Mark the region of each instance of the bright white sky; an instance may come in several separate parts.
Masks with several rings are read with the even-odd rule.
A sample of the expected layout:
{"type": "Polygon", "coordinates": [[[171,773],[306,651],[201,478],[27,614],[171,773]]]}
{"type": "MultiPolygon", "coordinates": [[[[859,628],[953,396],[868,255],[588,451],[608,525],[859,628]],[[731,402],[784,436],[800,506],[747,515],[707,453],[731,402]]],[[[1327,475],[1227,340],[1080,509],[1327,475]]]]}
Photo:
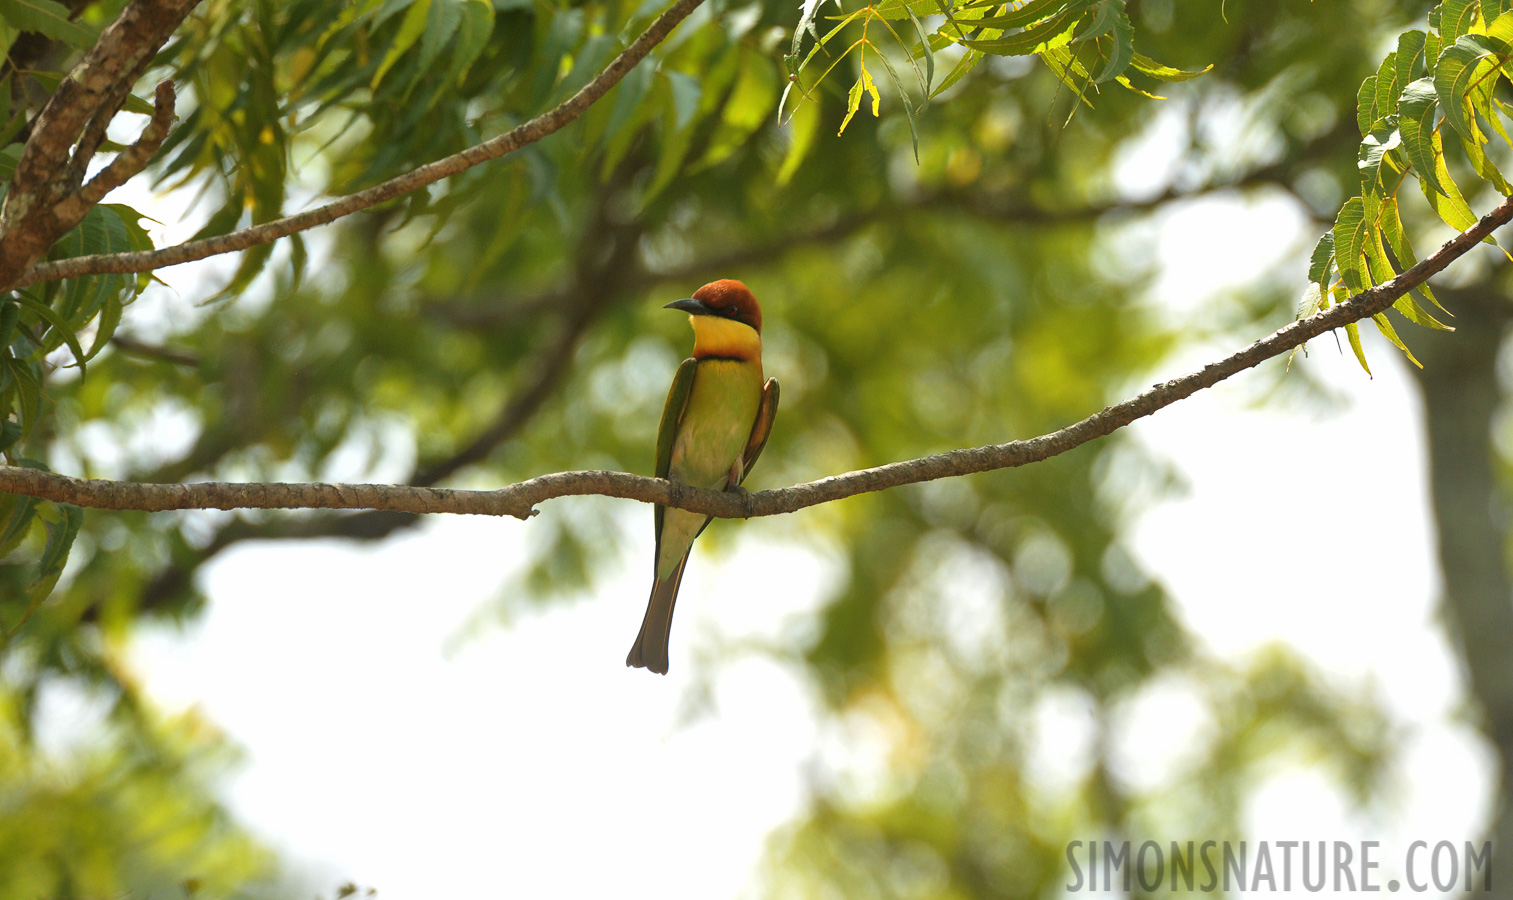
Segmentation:
{"type": "MultiPolygon", "coordinates": [[[[752,653],[719,662],[703,706],[697,658],[729,653],[731,643],[777,641],[812,610],[829,573],[823,557],[779,542],[780,529],[756,523],[738,527],[751,536],[729,557],[696,556],[683,589],[668,678],[622,666],[645,603],[650,515],[605,501],[571,499],[647,520],[641,549],[591,597],[459,636],[519,568],[528,523],[448,517],[380,545],[242,546],[225,554],[202,575],[212,602],[186,630],[148,629],[135,641],[132,657],[150,693],[171,710],[198,706],[246,755],[223,789],[232,810],[326,893],[350,879],[397,900],[473,895],[716,898],[749,895],[769,834],[803,811],[805,779],[814,764],[866,766],[867,748],[820,724],[811,688],[795,672],[752,653]]],[[[1348,400],[1340,413],[1253,407],[1251,401],[1267,373],[1249,373],[1132,427],[1144,447],[1178,466],[1190,489],[1142,514],[1131,543],[1139,560],[1172,590],[1186,623],[1212,654],[1239,663],[1269,642],[1283,641],[1347,688],[1370,685],[1405,727],[1401,798],[1392,808],[1358,816],[1327,777],[1302,763],[1279,766],[1248,806],[1250,831],[1257,838],[1379,839],[1390,849],[1418,837],[1458,840],[1476,835],[1486,818],[1491,757],[1454,712],[1465,696],[1456,662],[1434,618],[1436,576],[1418,403],[1398,354],[1368,340],[1377,378],[1370,381],[1329,342],[1316,342],[1306,365],[1348,400]],[[1320,560],[1311,547],[1345,541],[1365,548],[1357,563],[1320,560]],[[1315,461],[1352,459],[1351,481],[1332,479],[1315,461]]],[[[1284,262],[1303,280],[1304,221],[1291,201],[1222,198],[1188,205],[1161,218],[1155,250],[1167,269],[1152,294],[1175,316],[1193,316],[1224,302],[1221,290],[1284,262]]],[[[1159,781],[1197,723],[1182,685],[1155,685],[1123,718],[1124,777],[1135,785],[1159,781]]],[[[1047,748],[1076,739],[1077,711],[1049,707],[1040,720],[1047,748]]],[[[1166,378],[1233,348],[1196,347],[1140,383],[1166,378]]],[[[167,271],[170,283],[189,284],[183,270],[167,271]]]]}

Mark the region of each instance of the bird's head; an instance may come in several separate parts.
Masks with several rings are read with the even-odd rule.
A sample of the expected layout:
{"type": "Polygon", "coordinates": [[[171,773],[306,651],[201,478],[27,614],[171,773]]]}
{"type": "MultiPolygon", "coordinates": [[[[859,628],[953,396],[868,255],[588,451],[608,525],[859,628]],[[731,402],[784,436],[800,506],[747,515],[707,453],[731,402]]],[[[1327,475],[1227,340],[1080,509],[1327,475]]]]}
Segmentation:
{"type": "Polygon", "coordinates": [[[762,322],[762,315],[758,301],[742,282],[731,279],[724,279],[707,284],[695,291],[691,298],[681,299],[668,304],[666,308],[682,310],[693,316],[703,315],[720,317],[744,323],[760,334],[762,322]]]}
{"type": "Polygon", "coordinates": [[[760,336],[762,316],[758,301],[740,280],[724,279],[707,284],[694,292],[693,296],[666,304],[665,308],[680,310],[689,314],[695,331],[695,345],[693,354],[696,358],[714,356],[741,359],[759,358],[761,346],[760,336]]]}

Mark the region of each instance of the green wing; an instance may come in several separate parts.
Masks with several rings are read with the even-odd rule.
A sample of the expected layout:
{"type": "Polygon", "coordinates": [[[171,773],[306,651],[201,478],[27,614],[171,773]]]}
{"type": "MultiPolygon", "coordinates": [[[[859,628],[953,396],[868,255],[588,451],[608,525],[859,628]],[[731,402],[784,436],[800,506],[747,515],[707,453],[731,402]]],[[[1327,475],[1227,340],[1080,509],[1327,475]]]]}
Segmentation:
{"type": "Polygon", "coordinates": [[[744,482],[764,448],[770,434],[779,401],[779,385],[775,378],[769,378],[764,385],[762,397],[748,442],[743,455],[744,467],[741,480],[744,482]]]}
{"type": "MultiPolygon", "coordinates": [[[[691,395],[698,362],[691,357],[681,363],[675,374],[664,408],[658,435],[654,476],[665,479],[669,473],[672,453],[680,423],[691,395]]],[[[660,553],[660,543],[664,512],[664,507],[656,505],[654,509],[657,550],[658,558],[660,553]]]]}
{"type": "Polygon", "coordinates": [[[655,469],[656,477],[665,479],[670,469],[671,457],[678,429],[692,391],[697,365],[697,360],[690,358],[683,361],[675,373],[664,408],[658,434],[655,469]]]}

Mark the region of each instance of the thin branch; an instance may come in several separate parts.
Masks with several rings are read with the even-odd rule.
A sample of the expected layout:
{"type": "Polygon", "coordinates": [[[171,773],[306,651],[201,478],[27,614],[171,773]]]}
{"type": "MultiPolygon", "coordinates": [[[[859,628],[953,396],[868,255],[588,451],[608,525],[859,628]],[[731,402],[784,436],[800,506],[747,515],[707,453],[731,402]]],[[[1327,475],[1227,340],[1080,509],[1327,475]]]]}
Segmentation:
{"type": "Polygon", "coordinates": [[[189,242],[158,250],[116,254],[83,256],[35,265],[21,274],[14,286],[26,286],[37,282],[101,274],[127,274],[143,272],[263,245],[385,202],[536,142],[570,124],[610,90],[704,0],[678,0],[588,84],[555,108],[520,125],[506,133],[320,207],[223,235],[189,242]]]}
{"type": "Polygon", "coordinates": [[[665,480],[609,471],[579,471],[545,475],[493,491],[462,491],[389,485],[199,483],[161,485],[77,479],[27,468],[0,467],[0,490],[93,508],[138,510],[272,508],[377,509],[417,513],[508,515],[524,519],[534,514],[534,505],[557,497],[593,494],[655,503],[721,518],[745,518],[784,514],[839,499],[900,486],[1030,464],[1059,455],[1116,430],[1325,333],[1385,311],[1399,298],[1443,269],[1513,217],[1513,197],[1411,269],[1332,308],[1290,324],[1234,354],[1051,433],[1031,439],[943,453],[758,493],[729,493],[696,488],[665,480]]]}
{"type": "Polygon", "coordinates": [[[117,332],[111,338],[110,343],[123,353],[133,356],[160,360],[191,368],[198,368],[202,362],[198,355],[189,351],[149,343],[117,332]]]}

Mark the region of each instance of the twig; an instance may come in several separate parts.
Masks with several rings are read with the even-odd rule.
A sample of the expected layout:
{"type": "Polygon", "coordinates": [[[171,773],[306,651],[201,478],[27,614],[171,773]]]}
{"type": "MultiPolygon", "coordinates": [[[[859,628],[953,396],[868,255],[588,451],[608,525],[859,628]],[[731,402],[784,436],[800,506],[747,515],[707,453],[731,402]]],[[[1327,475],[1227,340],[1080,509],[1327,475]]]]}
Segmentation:
{"type": "Polygon", "coordinates": [[[678,0],[588,84],[555,108],[520,125],[506,133],[317,208],[219,236],[189,242],[158,250],[116,254],[83,256],[35,265],[20,274],[14,286],[26,286],[37,282],[101,274],[129,274],[149,271],[269,243],[385,202],[536,142],[568,125],[610,90],[704,0],[678,0]]]}
{"type": "Polygon", "coordinates": [[[853,472],[785,488],[752,494],[721,493],[654,478],[609,471],[584,471],[549,474],[493,491],[461,491],[389,485],[263,484],[200,483],[159,485],[77,479],[26,468],[0,467],[0,490],[93,508],[137,510],[271,508],[377,509],[419,513],[456,513],[529,517],[538,503],[558,497],[593,494],[655,503],[721,518],[745,518],[783,514],[851,496],[921,482],[1025,465],[1059,455],[1118,429],[1327,332],[1385,311],[1399,298],[1470,250],[1476,243],[1513,218],[1512,197],[1472,227],[1405,272],[1334,307],[1288,325],[1232,355],[1049,434],[1027,440],[954,451],[853,472]]]}
{"type": "Polygon", "coordinates": [[[156,359],[191,368],[198,368],[201,363],[200,356],[189,351],[149,343],[117,332],[111,338],[111,344],[123,353],[138,357],[156,359]]]}

